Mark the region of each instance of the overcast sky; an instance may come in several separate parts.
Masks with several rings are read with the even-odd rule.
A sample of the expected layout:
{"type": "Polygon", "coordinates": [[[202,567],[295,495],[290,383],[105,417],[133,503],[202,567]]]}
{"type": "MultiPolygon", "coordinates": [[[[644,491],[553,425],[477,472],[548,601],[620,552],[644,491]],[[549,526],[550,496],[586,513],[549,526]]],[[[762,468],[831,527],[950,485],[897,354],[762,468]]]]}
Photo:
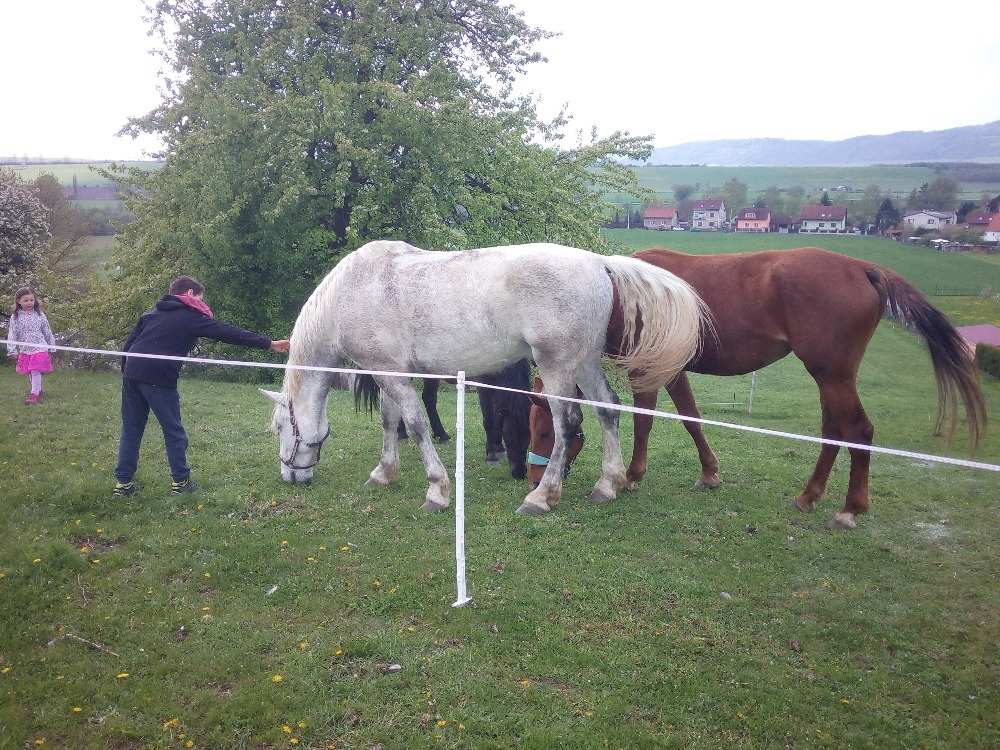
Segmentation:
{"type": "MultiPolygon", "coordinates": [[[[984,0],[926,7],[912,2],[868,0],[819,3],[787,2],[677,2],[626,0],[602,4],[571,0],[515,0],[530,23],[562,34],[541,47],[550,61],[533,68],[521,86],[541,96],[541,113],[551,115],[565,102],[574,116],[573,129],[596,125],[603,134],[618,129],[655,136],[657,146],[704,139],[758,137],[837,139],[905,130],[933,130],[1000,120],[1000,1],[984,0]]],[[[147,36],[143,0],[0,0],[0,156],[103,158],[140,158],[157,144],[114,136],[130,117],[144,114],[159,102],[157,71],[161,62],[147,53],[155,41],[147,36]]]]}

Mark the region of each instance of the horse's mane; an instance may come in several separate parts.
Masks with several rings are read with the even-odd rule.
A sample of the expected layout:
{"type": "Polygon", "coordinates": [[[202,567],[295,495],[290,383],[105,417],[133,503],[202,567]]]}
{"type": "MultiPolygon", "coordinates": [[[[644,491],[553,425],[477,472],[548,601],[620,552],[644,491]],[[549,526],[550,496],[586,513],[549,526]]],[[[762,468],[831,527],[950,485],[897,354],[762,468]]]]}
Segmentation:
{"type": "MultiPolygon", "coordinates": [[[[338,274],[334,268],[316,288],[304,304],[297,318],[291,334],[288,364],[316,366],[330,365],[331,363],[322,361],[318,354],[329,333],[330,323],[330,312],[335,296],[338,274]]],[[[283,383],[283,392],[291,398],[298,395],[306,371],[294,369],[287,369],[283,383]]]]}

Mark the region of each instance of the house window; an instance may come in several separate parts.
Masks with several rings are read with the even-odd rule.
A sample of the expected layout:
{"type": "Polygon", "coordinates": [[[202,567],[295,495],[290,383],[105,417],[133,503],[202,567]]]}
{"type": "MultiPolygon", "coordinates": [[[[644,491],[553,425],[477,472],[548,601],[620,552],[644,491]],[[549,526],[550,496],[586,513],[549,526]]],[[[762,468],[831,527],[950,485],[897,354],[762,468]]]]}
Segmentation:
{"type": "Polygon", "coordinates": [[[931,225],[935,223],[935,219],[934,218],[930,218],[928,221],[928,224],[931,225]]]}

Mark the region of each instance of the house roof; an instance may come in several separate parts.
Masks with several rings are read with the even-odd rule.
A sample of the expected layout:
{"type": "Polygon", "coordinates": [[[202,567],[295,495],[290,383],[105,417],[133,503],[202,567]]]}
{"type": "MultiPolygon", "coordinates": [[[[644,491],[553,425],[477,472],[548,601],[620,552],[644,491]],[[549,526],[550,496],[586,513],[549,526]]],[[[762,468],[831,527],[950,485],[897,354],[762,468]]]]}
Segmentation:
{"type": "Polygon", "coordinates": [[[754,208],[751,207],[742,209],[737,217],[737,221],[746,221],[769,220],[771,216],[770,211],[768,207],[754,208]]]}
{"type": "Polygon", "coordinates": [[[821,221],[840,221],[846,219],[846,208],[842,206],[827,206],[820,204],[805,204],[801,209],[800,220],[821,221]]]}
{"type": "Polygon", "coordinates": [[[782,225],[789,225],[798,223],[799,219],[796,218],[789,215],[774,215],[773,220],[775,224],[782,225]]]}
{"type": "Polygon", "coordinates": [[[961,337],[968,343],[973,346],[978,343],[984,343],[996,346],[1000,346],[1000,327],[990,324],[982,324],[978,325],[958,327],[957,330],[961,337]]]}
{"type": "Polygon", "coordinates": [[[648,206],[643,211],[643,219],[673,219],[676,215],[676,209],[672,207],[658,206],[648,206]]]}
{"type": "Polygon", "coordinates": [[[693,205],[693,210],[700,211],[714,211],[721,210],[723,206],[723,200],[720,198],[707,198],[696,200],[693,205]]]}
{"type": "Polygon", "coordinates": [[[989,223],[987,227],[987,231],[1000,231],[1000,213],[991,215],[989,223]]]}
{"type": "Polygon", "coordinates": [[[980,208],[969,212],[966,216],[965,223],[970,225],[975,224],[987,225],[992,217],[988,209],[980,208]]]}
{"type": "Polygon", "coordinates": [[[902,218],[921,214],[925,214],[936,218],[943,219],[949,218],[954,216],[954,212],[944,212],[932,210],[912,210],[906,212],[902,218]]]}

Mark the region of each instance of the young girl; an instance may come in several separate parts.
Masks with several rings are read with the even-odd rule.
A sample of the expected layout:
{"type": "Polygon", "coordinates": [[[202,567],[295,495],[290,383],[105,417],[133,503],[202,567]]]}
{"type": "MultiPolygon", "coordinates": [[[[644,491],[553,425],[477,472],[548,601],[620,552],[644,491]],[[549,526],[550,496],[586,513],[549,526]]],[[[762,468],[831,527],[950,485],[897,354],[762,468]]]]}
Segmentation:
{"type": "Polygon", "coordinates": [[[14,309],[8,325],[8,340],[24,342],[22,346],[7,344],[8,356],[17,357],[16,372],[28,376],[30,384],[30,392],[25,400],[25,404],[36,404],[42,397],[42,374],[52,372],[52,366],[47,345],[55,345],[55,340],[47,319],[32,289],[27,287],[22,287],[16,291],[14,309]]]}

